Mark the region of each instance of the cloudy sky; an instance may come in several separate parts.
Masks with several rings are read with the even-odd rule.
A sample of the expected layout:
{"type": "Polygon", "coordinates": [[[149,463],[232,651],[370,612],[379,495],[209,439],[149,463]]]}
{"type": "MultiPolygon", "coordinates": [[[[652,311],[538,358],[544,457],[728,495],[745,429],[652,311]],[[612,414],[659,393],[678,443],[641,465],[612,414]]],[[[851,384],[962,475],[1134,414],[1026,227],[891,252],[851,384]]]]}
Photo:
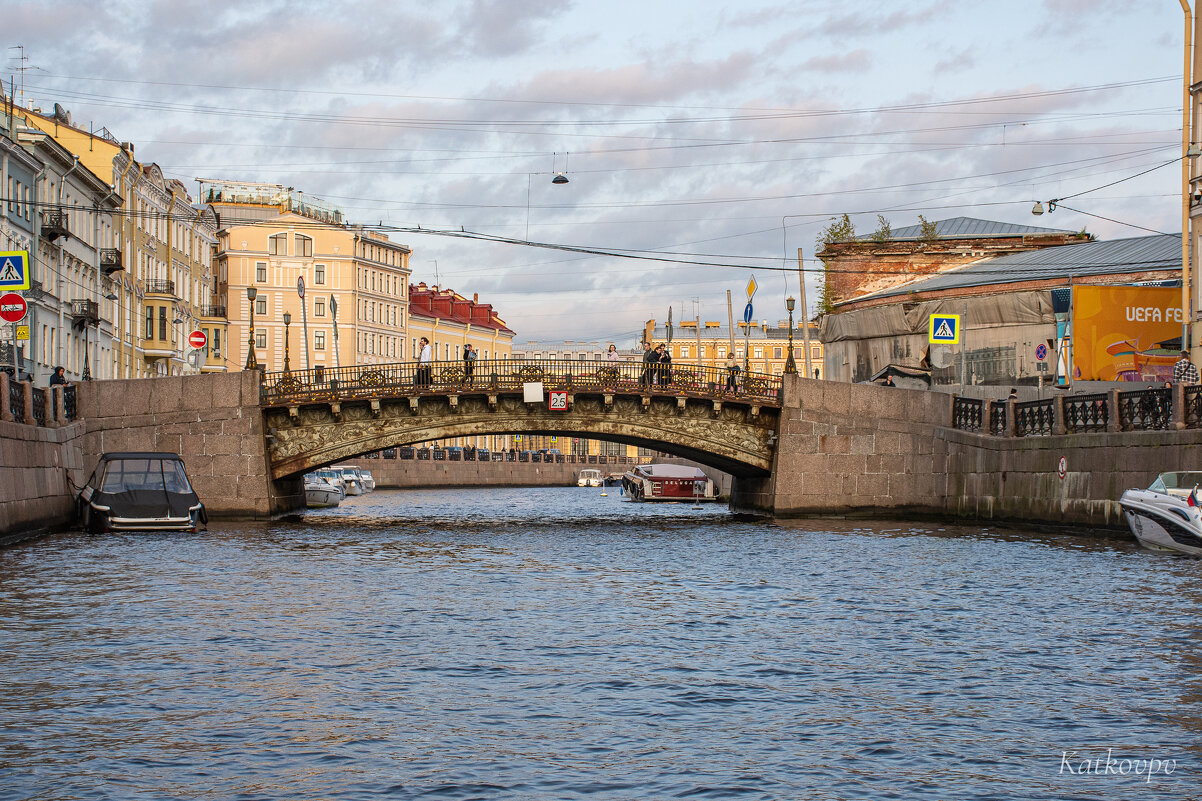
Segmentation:
{"type": "MultiPolygon", "coordinates": [[[[211,0],[207,3],[0,0],[9,75],[24,83],[24,98],[48,110],[56,101],[72,112],[76,125],[104,127],[196,192],[196,178],[265,181],[304,189],[412,248],[413,281],[435,282],[495,304],[520,340],[598,338],[631,344],[647,318],[727,319],[725,292],[731,290],[739,317],[749,276],[756,277],[755,317],[779,321],[787,294],[797,294],[796,248],[814,268],[815,243],[831,216],[849,212],[859,232],[872,232],[882,214],[894,228],[958,215],[1090,232],[1107,239],[1180,230],[1179,156],[1183,15],[1176,0],[860,0],[746,0],[727,2],[488,0],[307,2],[303,0],[211,0]],[[418,232],[417,227],[603,252],[597,254],[418,232]],[[1031,216],[1032,202],[1082,193],[1050,215],[1031,216]],[[676,262],[633,259],[654,251],[676,262]],[[557,170],[571,180],[552,185],[557,170]]],[[[812,309],[819,279],[810,274],[806,292],[812,309]]]]}

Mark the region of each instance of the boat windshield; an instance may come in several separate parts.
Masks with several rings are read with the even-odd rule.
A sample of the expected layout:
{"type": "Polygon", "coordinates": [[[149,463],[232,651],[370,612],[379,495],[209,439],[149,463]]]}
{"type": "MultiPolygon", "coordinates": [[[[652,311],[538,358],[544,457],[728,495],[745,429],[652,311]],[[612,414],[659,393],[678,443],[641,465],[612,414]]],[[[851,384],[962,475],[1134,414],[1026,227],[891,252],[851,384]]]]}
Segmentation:
{"type": "Polygon", "coordinates": [[[120,459],[109,462],[105,469],[101,491],[107,493],[116,493],[135,490],[163,490],[176,493],[184,493],[192,491],[182,462],[177,460],[143,459],[120,459]]]}
{"type": "Polygon", "coordinates": [[[1160,474],[1150,489],[1154,491],[1162,491],[1178,489],[1190,490],[1197,486],[1202,488],[1202,472],[1194,471],[1183,471],[1179,472],[1168,472],[1160,474]]]}

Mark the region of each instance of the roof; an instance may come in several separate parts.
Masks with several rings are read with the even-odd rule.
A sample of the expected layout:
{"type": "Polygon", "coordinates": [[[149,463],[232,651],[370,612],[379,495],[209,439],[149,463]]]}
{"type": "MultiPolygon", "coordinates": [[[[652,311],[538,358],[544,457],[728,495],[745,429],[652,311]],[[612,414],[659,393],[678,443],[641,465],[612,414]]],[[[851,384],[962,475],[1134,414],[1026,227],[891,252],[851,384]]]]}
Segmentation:
{"type": "MultiPolygon", "coordinates": [[[[751,327],[748,339],[755,341],[774,340],[788,340],[789,328],[769,325],[766,331],[756,321],[751,327]]],[[[718,327],[701,328],[702,343],[715,340],[724,341],[729,339],[730,327],[724,324],[718,327]]],[[[687,344],[697,341],[696,328],[683,328],[674,325],[672,341],[687,344]]],[[[651,343],[656,344],[667,341],[665,326],[658,325],[652,330],[651,343]]],[[[736,323],[735,332],[735,339],[740,342],[745,338],[744,328],[736,323]]],[[[793,334],[796,341],[800,342],[804,335],[799,320],[793,334]]],[[[817,337],[818,323],[810,322],[810,337],[817,337]]]]}
{"type": "Polygon", "coordinates": [[[99,461],[108,461],[129,459],[164,460],[169,460],[182,461],[182,457],[178,454],[169,452],[109,452],[103,454],[99,457],[99,461]]]}
{"type": "MultiPolygon", "coordinates": [[[[1056,234],[1070,234],[1075,232],[1063,229],[1053,229],[966,217],[956,217],[934,222],[937,237],[941,239],[1015,237],[1027,235],[1056,234]]],[[[917,240],[922,238],[922,225],[913,225],[891,230],[890,240],[917,240]]],[[[865,234],[856,237],[856,241],[868,241],[873,239],[874,234],[865,234]]]]}
{"type": "Polygon", "coordinates": [[[702,470],[696,467],[682,465],[655,463],[637,466],[633,471],[653,477],[660,478],[706,479],[706,475],[702,470]]]}
{"type": "Polygon", "coordinates": [[[1005,255],[979,261],[939,274],[845,301],[837,305],[855,303],[871,299],[972,287],[1088,276],[1181,270],[1181,234],[1163,234],[1108,241],[1075,243],[1005,255]]]}

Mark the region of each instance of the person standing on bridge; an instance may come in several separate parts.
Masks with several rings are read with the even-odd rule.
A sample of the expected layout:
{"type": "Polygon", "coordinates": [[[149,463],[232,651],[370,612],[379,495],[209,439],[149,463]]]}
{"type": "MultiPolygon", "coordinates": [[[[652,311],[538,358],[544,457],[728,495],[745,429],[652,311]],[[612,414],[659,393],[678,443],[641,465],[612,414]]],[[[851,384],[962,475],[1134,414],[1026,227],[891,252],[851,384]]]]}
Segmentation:
{"type": "Polygon", "coordinates": [[[610,343],[607,351],[606,358],[608,362],[615,363],[619,361],[619,355],[614,344],[610,343]]]}
{"type": "Polygon", "coordinates": [[[649,342],[643,342],[644,350],[642,359],[643,367],[639,380],[639,385],[641,389],[648,389],[653,382],[655,372],[657,368],[659,357],[658,352],[652,349],[649,342]]]}
{"type": "Polygon", "coordinates": [[[1188,351],[1184,349],[1180,351],[1180,360],[1174,364],[1173,379],[1174,383],[1183,383],[1193,385],[1199,383],[1199,376],[1197,368],[1190,359],[1188,351]]]}
{"type": "Polygon", "coordinates": [[[661,353],[659,361],[659,385],[666,386],[670,384],[672,379],[672,371],[671,371],[672,357],[669,348],[664,348],[661,353]]]}
{"type": "Polygon", "coordinates": [[[418,365],[415,375],[415,386],[421,388],[429,388],[432,384],[432,349],[428,339],[423,336],[419,340],[420,350],[418,360],[418,365]]]}
{"type": "Polygon", "coordinates": [[[478,355],[474,348],[471,344],[465,344],[463,354],[465,378],[468,386],[471,387],[473,383],[474,370],[478,355]]]}
{"type": "Polygon", "coordinates": [[[725,391],[733,393],[737,391],[737,376],[740,371],[740,367],[733,351],[728,356],[725,362],[725,368],[727,373],[727,377],[725,385],[725,391]]]}

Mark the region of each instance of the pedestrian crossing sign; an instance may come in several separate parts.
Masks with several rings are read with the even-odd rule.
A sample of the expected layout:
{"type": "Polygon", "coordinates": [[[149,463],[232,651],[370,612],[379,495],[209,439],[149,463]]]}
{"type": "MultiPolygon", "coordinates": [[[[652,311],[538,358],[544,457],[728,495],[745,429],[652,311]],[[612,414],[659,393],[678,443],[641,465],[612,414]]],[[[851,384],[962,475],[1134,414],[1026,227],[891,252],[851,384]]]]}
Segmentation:
{"type": "Polygon", "coordinates": [[[31,286],[30,277],[28,251],[10,251],[8,252],[0,252],[0,291],[28,290],[31,286]]]}
{"type": "Polygon", "coordinates": [[[929,342],[943,344],[959,344],[960,316],[947,314],[943,315],[932,314],[929,319],[929,342]]]}

